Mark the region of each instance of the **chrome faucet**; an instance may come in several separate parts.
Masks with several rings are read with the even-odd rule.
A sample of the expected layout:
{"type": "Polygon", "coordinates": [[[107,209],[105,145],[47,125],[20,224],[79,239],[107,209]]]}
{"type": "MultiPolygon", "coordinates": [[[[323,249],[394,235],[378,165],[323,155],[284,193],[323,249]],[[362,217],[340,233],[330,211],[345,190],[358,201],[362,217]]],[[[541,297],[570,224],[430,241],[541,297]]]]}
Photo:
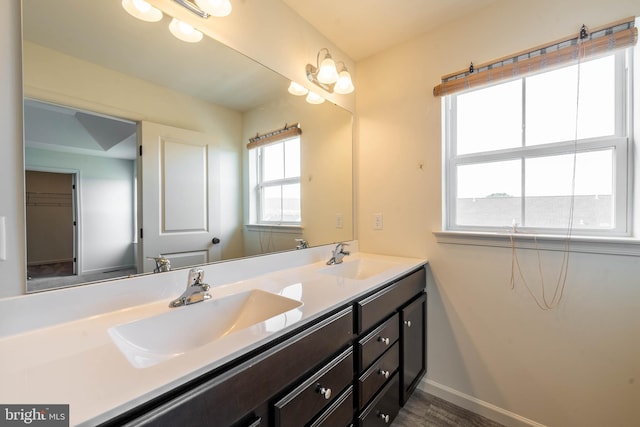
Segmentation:
{"type": "Polygon", "coordinates": [[[309,247],[308,243],[305,239],[297,238],[295,240],[298,244],[296,247],[297,250],[306,249],[309,247]]]}
{"type": "Polygon", "coordinates": [[[204,274],[204,270],[200,268],[192,268],[189,272],[187,287],[181,296],[171,302],[168,306],[173,308],[193,304],[211,298],[211,296],[208,292],[211,287],[207,284],[203,283],[204,274]]]}
{"type": "Polygon", "coordinates": [[[155,257],[147,257],[147,259],[152,260],[154,260],[156,265],[155,269],[153,271],[154,273],[167,272],[171,270],[170,260],[160,255],[161,256],[155,257]]]}
{"type": "Polygon", "coordinates": [[[349,245],[346,243],[338,243],[334,249],[332,253],[332,256],[326,264],[329,265],[339,264],[343,262],[344,255],[345,256],[346,256],[350,254],[350,252],[344,250],[344,247],[349,245]]]}

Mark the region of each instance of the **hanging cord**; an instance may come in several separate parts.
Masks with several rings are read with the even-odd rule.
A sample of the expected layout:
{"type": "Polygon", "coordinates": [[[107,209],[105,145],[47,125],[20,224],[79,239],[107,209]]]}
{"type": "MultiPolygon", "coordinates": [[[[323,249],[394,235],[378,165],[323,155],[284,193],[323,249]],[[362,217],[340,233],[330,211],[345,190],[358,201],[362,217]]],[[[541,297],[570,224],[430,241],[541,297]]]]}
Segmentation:
{"type": "Polygon", "coordinates": [[[578,51],[577,60],[576,109],[574,128],[574,141],[573,160],[569,214],[567,228],[567,232],[564,241],[563,257],[558,278],[551,301],[547,301],[542,264],[536,236],[534,235],[534,244],[537,255],[538,267],[538,271],[540,278],[541,298],[537,297],[530,287],[525,278],[521,268],[515,245],[514,235],[517,231],[517,227],[514,223],[510,234],[510,238],[512,253],[512,261],[510,283],[512,291],[515,287],[515,271],[517,268],[518,274],[527,290],[538,306],[542,310],[549,310],[558,306],[564,294],[568,273],[570,253],[570,243],[573,227],[575,204],[575,192],[577,160],[577,145],[578,135],[579,115],[581,64],[584,54],[583,41],[589,37],[588,30],[584,24],[581,29],[577,42],[577,47],[578,51]]]}

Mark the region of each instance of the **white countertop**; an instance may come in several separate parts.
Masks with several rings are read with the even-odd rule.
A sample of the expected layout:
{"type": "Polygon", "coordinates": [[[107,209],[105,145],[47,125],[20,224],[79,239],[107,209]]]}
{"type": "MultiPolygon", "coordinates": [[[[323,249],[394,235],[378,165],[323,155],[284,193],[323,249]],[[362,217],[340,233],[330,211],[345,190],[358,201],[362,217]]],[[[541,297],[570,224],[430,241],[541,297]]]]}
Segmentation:
{"type": "MultiPolygon", "coordinates": [[[[30,325],[30,329],[0,327],[0,404],[70,404],[70,425],[93,425],[107,420],[262,345],[355,298],[426,263],[423,259],[396,257],[353,252],[345,261],[376,260],[389,264],[390,268],[363,280],[353,280],[324,273],[327,248],[307,252],[307,259],[290,268],[283,268],[281,260],[290,263],[292,254],[270,257],[272,268],[256,266],[254,274],[220,271],[221,275],[232,279],[213,284],[207,276],[214,276],[216,264],[205,267],[205,282],[211,283],[212,300],[197,304],[205,304],[223,297],[254,289],[259,289],[301,301],[302,305],[289,313],[287,320],[274,328],[249,327],[146,368],[135,367],[122,353],[107,332],[114,326],[174,310],[189,310],[190,306],[174,309],[168,308],[168,303],[182,292],[187,274],[185,270],[153,276],[155,293],[149,302],[139,296],[148,288],[149,275],[138,280],[128,279],[96,285],[91,289],[47,292],[45,296],[28,296],[0,301],[0,323],[21,321],[7,318],[9,314],[28,309],[35,311],[53,303],[58,304],[52,317],[39,321],[30,317],[48,317],[37,313],[23,314],[22,321],[30,325]],[[83,311],[77,307],[84,303],[80,300],[104,295],[107,287],[113,288],[118,296],[102,304],[88,303],[93,308],[83,311]],[[126,306],[127,292],[121,289],[127,289],[135,306],[126,306]],[[158,283],[164,274],[166,283],[158,283]],[[67,307],[60,307],[61,301],[66,301],[67,307]],[[51,326],[38,327],[44,321],[51,326]],[[250,276],[234,281],[234,277],[250,276]]],[[[225,269],[245,269],[253,260],[253,266],[265,262],[264,257],[240,261],[235,267],[232,262],[225,263],[225,269]]]]}

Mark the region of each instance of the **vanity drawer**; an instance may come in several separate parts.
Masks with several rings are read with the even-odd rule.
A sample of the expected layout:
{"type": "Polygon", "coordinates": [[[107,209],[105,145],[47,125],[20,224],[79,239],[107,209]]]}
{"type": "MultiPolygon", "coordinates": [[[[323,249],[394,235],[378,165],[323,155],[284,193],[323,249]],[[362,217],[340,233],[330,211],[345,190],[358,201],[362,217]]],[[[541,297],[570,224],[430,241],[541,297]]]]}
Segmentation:
{"type": "Polygon", "coordinates": [[[353,387],[351,384],[334,403],[320,415],[309,427],[345,427],[353,425],[354,409],[353,402],[354,404],[353,387]]]}
{"type": "Polygon", "coordinates": [[[399,307],[423,291],[426,285],[426,272],[424,268],[421,269],[403,278],[386,288],[360,301],[355,304],[356,314],[356,333],[359,334],[369,329],[390,315],[399,307]]]}
{"type": "Polygon", "coordinates": [[[400,408],[399,403],[399,383],[398,376],[396,373],[369,406],[362,412],[358,418],[358,427],[384,427],[390,425],[398,414],[400,408]]]}
{"type": "Polygon", "coordinates": [[[374,330],[358,341],[358,359],[357,372],[360,372],[368,368],[377,358],[394,344],[399,339],[399,316],[397,313],[374,330]]]}
{"type": "Polygon", "coordinates": [[[397,342],[365,372],[359,377],[358,381],[359,393],[359,408],[362,409],[376,393],[389,379],[398,369],[399,365],[399,346],[397,342]]]}
{"type": "Polygon", "coordinates": [[[110,421],[105,425],[130,426],[201,425],[227,427],[241,421],[279,393],[284,388],[301,378],[328,358],[353,340],[353,315],[351,306],[322,320],[287,340],[265,351],[261,354],[184,391],[185,386],[180,392],[163,396],[158,399],[158,403],[150,402],[131,414],[125,414],[110,421]],[[144,415],[139,415],[138,411],[143,411],[144,415]]]}
{"type": "Polygon", "coordinates": [[[305,424],[336,398],[337,395],[351,383],[353,376],[353,354],[352,347],[349,348],[284,397],[274,404],[274,411],[275,425],[281,427],[297,426],[305,424]]]}

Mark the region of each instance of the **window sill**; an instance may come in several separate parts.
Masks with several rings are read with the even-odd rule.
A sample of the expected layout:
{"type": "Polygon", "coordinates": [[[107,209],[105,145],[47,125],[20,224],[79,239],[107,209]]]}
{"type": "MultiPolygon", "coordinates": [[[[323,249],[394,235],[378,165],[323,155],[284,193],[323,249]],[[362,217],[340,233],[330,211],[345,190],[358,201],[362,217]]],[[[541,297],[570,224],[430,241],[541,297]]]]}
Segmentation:
{"type": "MultiPolygon", "coordinates": [[[[434,231],[437,243],[493,247],[512,248],[512,244],[518,249],[557,251],[566,251],[566,236],[546,235],[520,234],[481,232],[453,231],[434,231]]],[[[627,237],[604,237],[570,236],[569,241],[569,252],[613,255],[640,256],[640,239],[627,237]]]]}
{"type": "Polygon", "coordinates": [[[245,227],[248,231],[258,232],[262,232],[266,231],[280,233],[298,234],[302,233],[303,229],[302,225],[284,224],[246,224],[245,227]]]}

